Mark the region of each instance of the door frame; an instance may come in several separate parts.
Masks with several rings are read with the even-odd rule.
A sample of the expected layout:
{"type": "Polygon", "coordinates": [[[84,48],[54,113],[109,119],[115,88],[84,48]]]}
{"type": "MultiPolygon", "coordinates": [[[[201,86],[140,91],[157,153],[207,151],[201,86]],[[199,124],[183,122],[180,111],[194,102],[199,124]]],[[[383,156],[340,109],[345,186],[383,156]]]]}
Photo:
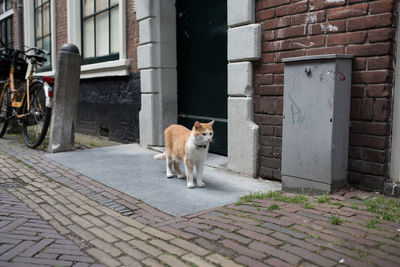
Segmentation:
{"type": "MultiPolygon", "coordinates": [[[[139,114],[140,144],[145,147],[163,145],[163,132],[169,125],[177,122],[177,64],[176,41],[176,17],[175,0],[137,0],[136,19],[139,23],[138,69],[140,70],[141,82],[141,110],[139,114]]],[[[227,46],[228,62],[228,169],[255,177],[257,173],[259,142],[259,126],[253,122],[253,61],[259,60],[261,56],[261,24],[255,24],[255,0],[227,0],[228,34],[228,42],[227,46]]]]}

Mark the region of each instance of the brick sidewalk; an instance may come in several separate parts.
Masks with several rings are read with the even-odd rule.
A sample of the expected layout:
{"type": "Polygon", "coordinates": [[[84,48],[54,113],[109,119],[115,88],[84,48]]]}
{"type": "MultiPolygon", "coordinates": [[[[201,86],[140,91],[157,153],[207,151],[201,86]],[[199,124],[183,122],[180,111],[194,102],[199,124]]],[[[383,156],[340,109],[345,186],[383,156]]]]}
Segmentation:
{"type": "MultiPolygon", "coordinates": [[[[71,266],[86,266],[99,263],[109,266],[236,266],[240,265],[255,266],[400,266],[400,224],[378,218],[376,214],[366,210],[363,199],[371,199],[375,194],[343,190],[325,199],[310,198],[300,204],[291,203],[298,195],[281,195],[280,201],[269,199],[251,199],[184,217],[175,217],[159,211],[137,199],[112,189],[44,157],[42,151],[30,150],[10,140],[0,140],[0,185],[17,185],[4,191],[0,190],[2,198],[22,207],[19,211],[24,214],[31,214],[36,223],[41,222],[42,228],[48,229],[51,237],[41,238],[41,232],[28,231],[40,245],[30,243],[13,250],[1,237],[1,229],[10,225],[8,229],[27,228],[19,224],[24,220],[16,218],[10,223],[9,216],[0,220],[0,266],[18,266],[22,257],[40,258],[40,254],[51,254],[58,263],[47,263],[48,265],[71,266]],[[48,239],[54,240],[49,246],[65,241],[71,249],[55,256],[51,252],[55,249],[44,246],[48,239]],[[31,249],[32,246],[43,246],[39,250],[31,249]],[[70,258],[71,251],[80,254],[70,258]],[[19,201],[26,203],[27,207],[19,201]]],[[[4,203],[0,210],[2,215],[4,207],[4,203]]]]}

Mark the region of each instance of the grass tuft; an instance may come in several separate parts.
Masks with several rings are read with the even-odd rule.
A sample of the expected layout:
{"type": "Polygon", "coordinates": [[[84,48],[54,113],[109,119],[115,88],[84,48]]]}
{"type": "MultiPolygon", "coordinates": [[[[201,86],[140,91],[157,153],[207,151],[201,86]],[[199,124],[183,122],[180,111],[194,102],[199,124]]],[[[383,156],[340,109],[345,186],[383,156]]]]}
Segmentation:
{"type": "Polygon", "coordinates": [[[377,215],[379,219],[381,219],[398,223],[400,222],[400,201],[396,199],[384,197],[378,196],[380,197],[374,197],[366,200],[364,203],[367,208],[367,211],[373,212],[377,215]]]}
{"type": "Polygon", "coordinates": [[[280,210],[280,208],[278,204],[274,203],[275,204],[270,205],[267,210],[269,211],[276,210],[280,210]]]}
{"type": "Polygon", "coordinates": [[[340,225],[343,221],[339,216],[338,214],[334,214],[333,216],[332,214],[331,220],[330,220],[333,225],[340,225]]]}
{"type": "Polygon", "coordinates": [[[329,201],[330,201],[330,197],[328,193],[326,193],[317,198],[317,202],[320,203],[325,203],[329,201]]]}

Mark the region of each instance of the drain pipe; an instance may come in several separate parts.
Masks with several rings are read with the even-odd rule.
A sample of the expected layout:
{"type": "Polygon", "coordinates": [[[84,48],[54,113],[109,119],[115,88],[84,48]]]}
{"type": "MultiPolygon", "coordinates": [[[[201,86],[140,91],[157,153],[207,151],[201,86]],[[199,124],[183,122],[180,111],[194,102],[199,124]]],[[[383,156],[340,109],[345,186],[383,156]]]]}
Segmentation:
{"type": "Polygon", "coordinates": [[[18,39],[19,49],[22,50],[24,49],[23,38],[23,13],[22,0],[17,0],[17,4],[18,24],[18,39]]]}

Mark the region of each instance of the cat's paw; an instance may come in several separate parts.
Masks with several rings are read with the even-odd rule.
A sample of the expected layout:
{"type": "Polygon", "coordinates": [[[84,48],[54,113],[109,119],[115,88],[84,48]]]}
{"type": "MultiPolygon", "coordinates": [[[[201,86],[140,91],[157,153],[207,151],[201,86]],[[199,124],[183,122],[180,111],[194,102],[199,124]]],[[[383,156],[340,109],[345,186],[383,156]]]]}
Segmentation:
{"type": "Polygon", "coordinates": [[[197,186],[202,188],[205,187],[205,183],[203,182],[199,182],[198,181],[197,186]]]}
{"type": "Polygon", "coordinates": [[[167,174],[167,179],[172,179],[174,176],[174,174],[167,174]]]}
{"type": "Polygon", "coordinates": [[[180,179],[184,179],[185,177],[185,175],[178,175],[177,177],[180,179]]]}
{"type": "Polygon", "coordinates": [[[187,183],[187,187],[188,189],[192,189],[195,188],[195,184],[193,183],[187,183]]]}

